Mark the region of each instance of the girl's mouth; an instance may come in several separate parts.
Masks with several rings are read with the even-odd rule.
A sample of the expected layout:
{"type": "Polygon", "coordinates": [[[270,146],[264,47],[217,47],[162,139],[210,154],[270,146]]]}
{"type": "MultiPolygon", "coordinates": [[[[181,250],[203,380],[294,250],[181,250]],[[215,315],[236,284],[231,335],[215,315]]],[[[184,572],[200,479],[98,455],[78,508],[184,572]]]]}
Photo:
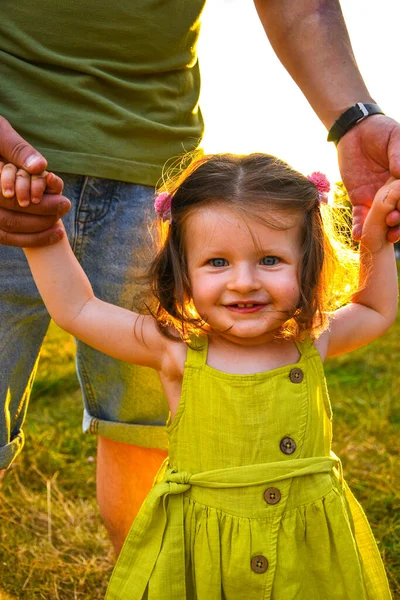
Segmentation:
{"type": "Polygon", "coordinates": [[[227,309],[233,312],[238,312],[244,314],[255,312],[262,309],[265,305],[265,304],[258,303],[252,302],[248,302],[246,303],[241,303],[226,305],[227,309]]]}

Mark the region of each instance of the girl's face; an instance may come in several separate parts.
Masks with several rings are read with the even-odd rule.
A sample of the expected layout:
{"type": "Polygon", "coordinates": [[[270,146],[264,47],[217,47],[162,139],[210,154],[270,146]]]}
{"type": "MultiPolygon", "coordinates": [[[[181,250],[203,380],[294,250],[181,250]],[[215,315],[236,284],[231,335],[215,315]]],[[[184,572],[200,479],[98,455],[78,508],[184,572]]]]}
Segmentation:
{"type": "Polygon", "coordinates": [[[244,219],[241,215],[221,206],[214,208],[201,208],[188,217],[185,227],[185,237],[186,255],[194,305],[200,315],[212,329],[220,333],[225,338],[242,345],[259,344],[274,339],[278,329],[291,317],[299,301],[300,295],[298,278],[300,255],[300,216],[281,216],[288,229],[278,231],[251,217],[244,219]]]}

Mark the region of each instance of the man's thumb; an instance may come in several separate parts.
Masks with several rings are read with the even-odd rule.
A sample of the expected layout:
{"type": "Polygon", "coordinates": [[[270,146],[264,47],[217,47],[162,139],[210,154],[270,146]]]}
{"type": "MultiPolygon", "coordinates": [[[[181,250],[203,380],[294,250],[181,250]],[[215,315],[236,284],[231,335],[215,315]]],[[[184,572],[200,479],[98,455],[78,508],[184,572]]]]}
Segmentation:
{"type": "Polygon", "coordinates": [[[47,168],[47,160],[17,133],[6,119],[0,116],[0,155],[5,161],[10,162],[19,167],[23,168],[31,174],[40,174],[47,168]]]}

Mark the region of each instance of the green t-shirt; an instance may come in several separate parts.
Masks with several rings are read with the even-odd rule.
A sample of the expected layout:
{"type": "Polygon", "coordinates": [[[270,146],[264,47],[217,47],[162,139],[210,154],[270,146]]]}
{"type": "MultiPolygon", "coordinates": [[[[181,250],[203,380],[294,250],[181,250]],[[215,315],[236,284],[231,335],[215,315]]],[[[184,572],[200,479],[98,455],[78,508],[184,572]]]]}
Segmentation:
{"type": "Polygon", "coordinates": [[[200,79],[196,48],[200,25],[200,16],[205,0],[73,0],[66,2],[51,0],[3,0],[1,7],[0,30],[0,114],[9,120],[15,129],[47,158],[51,170],[109,178],[151,185],[157,183],[165,160],[178,156],[196,147],[201,139],[203,124],[198,104],[200,79]]]}

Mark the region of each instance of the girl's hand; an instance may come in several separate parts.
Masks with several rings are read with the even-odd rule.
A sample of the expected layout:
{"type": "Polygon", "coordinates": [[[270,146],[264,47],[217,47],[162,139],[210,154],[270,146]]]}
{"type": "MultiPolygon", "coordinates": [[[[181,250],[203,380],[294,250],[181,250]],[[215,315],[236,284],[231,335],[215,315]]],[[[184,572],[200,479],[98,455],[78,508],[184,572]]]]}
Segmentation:
{"type": "Polygon", "coordinates": [[[63,181],[53,173],[45,171],[38,175],[31,175],[23,169],[17,167],[11,163],[6,163],[0,160],[0,183],[2,196],[9,199],[15,196],[20,206],[25,207],[29,206],[30,202],[34,204],[39,204],[46,189],[51,189],[53,194],[61,194],[63,189],[63,181]]]}
{"type": "Polygon", "coordinates": [[[387,216],[394,211],[400,211],[400,179],[396,179],[392,176],[384,186],[380,188],[376,194],[364,224],[361,240],[362,245],[372,253],[378,253],[387,243],[387,235],[389,227],[387,223],[387,216]]]}

